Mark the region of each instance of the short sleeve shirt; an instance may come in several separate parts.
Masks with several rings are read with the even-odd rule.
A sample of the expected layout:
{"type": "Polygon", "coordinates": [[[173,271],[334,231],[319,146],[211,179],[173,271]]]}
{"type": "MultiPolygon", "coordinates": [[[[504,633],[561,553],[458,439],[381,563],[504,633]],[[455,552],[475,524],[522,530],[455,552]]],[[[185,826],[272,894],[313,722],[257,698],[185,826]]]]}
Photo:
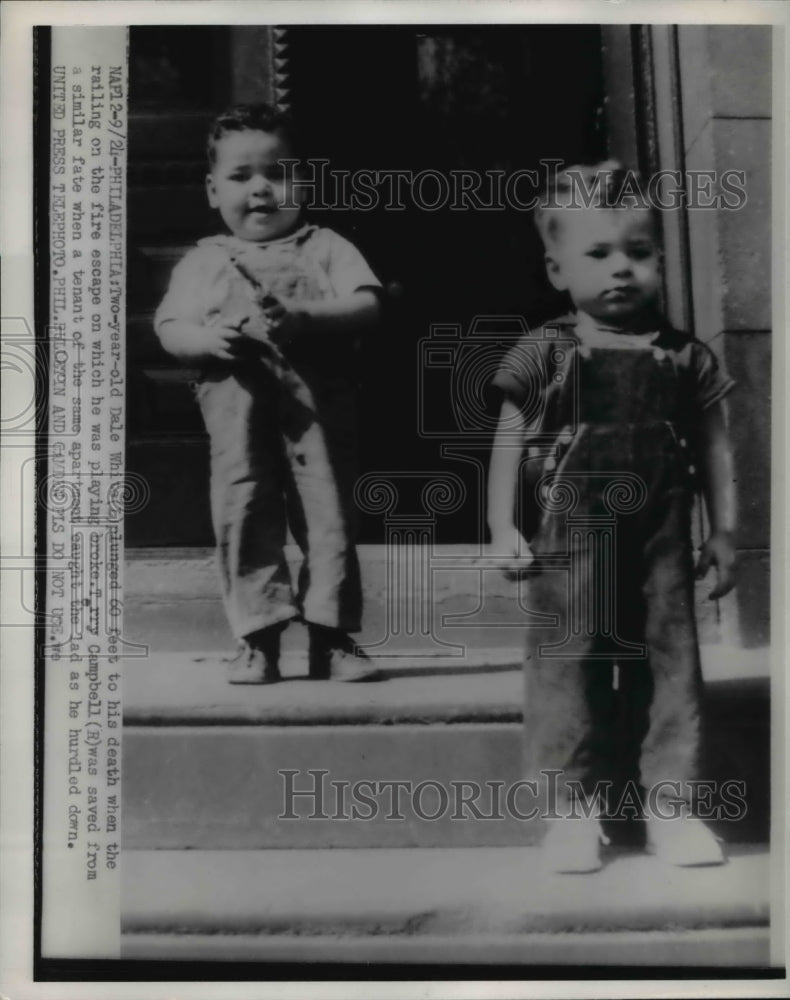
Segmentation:
{"type": "MultiPolygon", "coordinates": [[[[549,404],[569,351],[584,352],[588,344],[585,337],[579,333],[575,316],[568,315],[545,324],[537,332],[525,335],[505,354],[492,381],[524,414],[528,433],[552,432],[564,424],[564,416],[549,404]]],[[[680,381],[685,422],[694,424],[700,413],[720,400],[731,391],[736,383],[725,372],[716,356],[706,344],[662,321],[654,333],[647,336],[646,344],[653,352],[670,358],[680,381]]]]}

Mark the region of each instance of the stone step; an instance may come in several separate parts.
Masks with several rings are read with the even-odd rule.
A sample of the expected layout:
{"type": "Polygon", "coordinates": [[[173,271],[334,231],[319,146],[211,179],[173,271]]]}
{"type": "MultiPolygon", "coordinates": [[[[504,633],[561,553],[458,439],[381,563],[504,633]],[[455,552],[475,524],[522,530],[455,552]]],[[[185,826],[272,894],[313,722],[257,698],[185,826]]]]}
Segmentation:
{"type": "MultiPolygon", "coordinates": [[[[360,643],[374,646],[373,651],[397,656],[422,654],[432,657],[443,652],[460,656],[465,648],[521,647],[524,630],[531,621],[526,583],[512,583],[480,557],[480,546],[469,544],[437,544],[428,552],[422,552],[424,577],[430,580],[430,594],[393,594],[388,590],[394,552],[383,544],[358,545],[365,603],[360,643]]],[[[228,650],[232,644],[220,598],[213,550],[204,548],[127,549],[124,585],[124,629],[128,639],[145,643],[157,651],[228,650]]],[[[719,603],[708,600],[710,581],[698,582],[696,613],[702,643],[729,642],[725,622],[736,619],[731,596],[719,603]]],[[[171,490],[191,496],[190,506],[200,505],[202,521],[208,523],[207,497],[195,496],[192,481],[183,477],[177,461],[177,449],[162,447],[161,472],[173,468],[171,490]]],[[[293,579],[301,562],[301,553],[293,543],[285,548],[293,579]]],[[[293,626],[285,635],[286,648],[305,644],[298,628],[293,626]]],[[[155,512],[143,510],[129,518],[153,518],[155,512]]]]}
{"type": "Polygon", "coordinates": [[[590,876],[566,876],[547,873],[535,848],[254,851],[234,852],[126,851],[122,871],[122,958],[341,963],[384,962],[470,964],[602,964],[660,966],[674,965],[766,967],[770,962],[769,919],[770,866],[767,850],[733,846],[728,864],[716,868],[673,869],[644,854],[624,851],[611,853],[603,870],[590,876]]]}
{"type": "Polygon", "coordinates": [[[657,979],[666,974],[667,967],[690,966],[696,971],[710,969],[712,979],[719,968],[763,969],[770,950],[769,932],[764,928],[746,927],[673,931],[627,931],[603,933],[513,934],[397,935],[357,937],[327,934],[304,937],[299,935],[135,933],[121,936],[121,957],[130,960],[141,960],[266,963],[274,967],[287,967],[292,975],[294,963],[311,963],[310,973],[327,979],[333,966],[344,979],[350,966],[363,976],[375,962],[377,975],[401,979],[404,964],[420,965],[420,979],[431,969],[446,973],[446,966],[454,966],[454,978],[464,969],[486,966],[509,966],[552,967],[546,978],[556,976],[557,966],[637,967],[654,969],[657,979]]]}
{"type": "MultiPolygon", "coordinates": [[[[522,653],[519,647],[468,648],[462,656],[370,656],[383,678],[381,683],[348,684],[308,679],[307,657],[303,650],[284,650],[280,665],[283,682],[272,685],[231,685],[225,677],[232,653],[150,653],[124,660],[124,722],[125,726],[197,725],[308,725],[458,722],[513,722],[522,720],[522,653]]],[[[708,699],[728,704],[745,696],[757,699],[768,696],[770,676],[769,650],[746,650],[721,644],[701,646],[703,678],[708,699]]]]}
{"type": "MultiPolygon", "coordinates": [[[[284,683],[268,686],[230,686],[225,681],[226,664],[213,655],[161,654],[124,663],[124,846],[129,849],[157,848],[412,847],[525,844],[540,836],[539,824],[528,818],[536,802],[529,791],[517,787],[522,774],[522,681],[517,650],[470,651],[467,657],[382,659],[387,678],[383,683],[354,685],[307,680],[305,659],[296,653],[283,657],[284,683]],[[410,781],[412,788],[400,791],[383,783],[410,781]],[[366,807],[359,800],[364,794],[376,801],[366,807]],[[475,797],[472,805],[463,805],[462,795],[475,797]]],[[[716,782],[743,781],[748,809],[736,823],[723,818],[714,828],[726,841],[767,841],[769,820],[769,728],[767,664],[743,651],[705,647],[707,713],[711,721],[703,778],[716,782]]],[[[639,835],[618,822],[612,835],[639,835]]]]}

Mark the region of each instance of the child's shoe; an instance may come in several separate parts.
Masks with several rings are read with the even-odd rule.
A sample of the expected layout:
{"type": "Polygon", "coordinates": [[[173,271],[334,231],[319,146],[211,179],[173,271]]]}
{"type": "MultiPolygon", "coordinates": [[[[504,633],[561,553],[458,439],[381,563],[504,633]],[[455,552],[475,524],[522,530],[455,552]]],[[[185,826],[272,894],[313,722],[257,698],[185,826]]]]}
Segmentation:
{"type": "Polygon", "coordinates": [[[341,630],[312,624],[309,627],[309,676],[313,679],[333,679],[350,683],[378,681],[383,679],[383,675],[364,652],[356,650],[355,645],[346,633],[341,630]]]}
{"type": "Polygon", "coordinates": [[[725,856],[719,841],[700,819],[689,817],[667,819],[651,816],[647,822],[647,850],[664,862],[676,866],[711,866],[725,863],[725,856]]]}
{"type": "Polygon", "coordinates": [[[241,649],[229,666],[228,678],[229,684],[271,684],[281,680],[279,667],[280,639],[283,625],[275,625],[251,634],[242,640],[241,649]]]}
{"type": "Polygon", "coordinates": [[[601,844],[608,842],[597,819],[591,818],[561,818],[549,820],[547,832],[542,845],[542,860],[547,869],[556,873],[578,874],[591,873],[600,870],[602,866],[600,851],[601,844]]]}

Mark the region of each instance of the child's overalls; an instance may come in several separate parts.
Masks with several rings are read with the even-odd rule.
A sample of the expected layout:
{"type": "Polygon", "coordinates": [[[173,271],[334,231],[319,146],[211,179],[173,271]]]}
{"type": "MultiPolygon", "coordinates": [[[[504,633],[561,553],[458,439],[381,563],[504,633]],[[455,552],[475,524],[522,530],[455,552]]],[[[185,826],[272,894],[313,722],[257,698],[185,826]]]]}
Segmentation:
{"type": "MultiPolygon", "coordinates": [[[[627,699],[630,733],[645,789],[662,782],[680,782],[681,797],[689,796],[685,782],[696,777],[700,744],[701,673],[694,613],[694,581],[690,526],[694,470],[687,441],[689,407],[672,353],[659,348],[660,338],[642,348],[598,348],[580,344],[558,356],[562,359],[549,374],[542,428],[556,431],[556,455],[544,460],[543,473],[535,491],[541,511],[540,525],[531,545],[541,568],[528,584],[529,610],[548,616],[543,624],[527,629],[525,727],[528,777],[546,785],[541,770],[562,770],[558,783],[561,795],[566,781],[578,780],[588,795],[598,779],[614,779],[625,761],[612,759],[617,697],[613,689],[613,663],[618,665],[620,697],[627,699]]],[[[675,786],[666,786],[665,795],[675,796],[675,786]]]]}
{"type": "MultiPolygon", "coordinates": [[[[235,364],[216,363],[205,371],[196,391],[211,443],[211,504],[226,611],[234,635],[239,639],[270,625],[302,615],[306,621],[354,632],[360,628],[361,590],[355,539],[356,420],[352,387],[336,365],[334,376],[308,358],[287,360],[279,351],[251,345],[250,357],[235,364]],[[287,526],[304,554],[295,600],[284,550],[287,526]]],[[[220,236],[200,243],[217,243],[228,251],[228,264],[217,285],[216,305],[209,313],[206,323],[248,315],[250,324],[264,324],[252,277],[260,294],[316,300],[335,296],[328,278],[298,237],[261,245],[220,236]]]]}

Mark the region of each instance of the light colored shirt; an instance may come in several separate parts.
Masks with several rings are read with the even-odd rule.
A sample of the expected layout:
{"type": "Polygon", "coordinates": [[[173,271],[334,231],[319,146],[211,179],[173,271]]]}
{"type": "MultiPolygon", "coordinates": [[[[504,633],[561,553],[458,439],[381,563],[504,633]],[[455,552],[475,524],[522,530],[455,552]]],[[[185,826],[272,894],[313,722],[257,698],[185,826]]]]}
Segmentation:
{"type": "Polygon", "coordinates": [[[380,283],[359,250],[350,242],[330,229],[304,224],[294,232],[278,239],[259,244],[232,236],[219,235],[203,239],[183,257],[173,270],[168,290],[155,314],[154,327],[158,334],[164,321],[176,319],[209,325],[221,315],[227,315],[231,302],[237,310],[239,292],[254,304],[254,289],[243,281],[232,259],[238,260],[257,280],[263,293],[283,298],[300,298],[314,300],[346,297],[363,288],[379,287],[380,283]]]}

